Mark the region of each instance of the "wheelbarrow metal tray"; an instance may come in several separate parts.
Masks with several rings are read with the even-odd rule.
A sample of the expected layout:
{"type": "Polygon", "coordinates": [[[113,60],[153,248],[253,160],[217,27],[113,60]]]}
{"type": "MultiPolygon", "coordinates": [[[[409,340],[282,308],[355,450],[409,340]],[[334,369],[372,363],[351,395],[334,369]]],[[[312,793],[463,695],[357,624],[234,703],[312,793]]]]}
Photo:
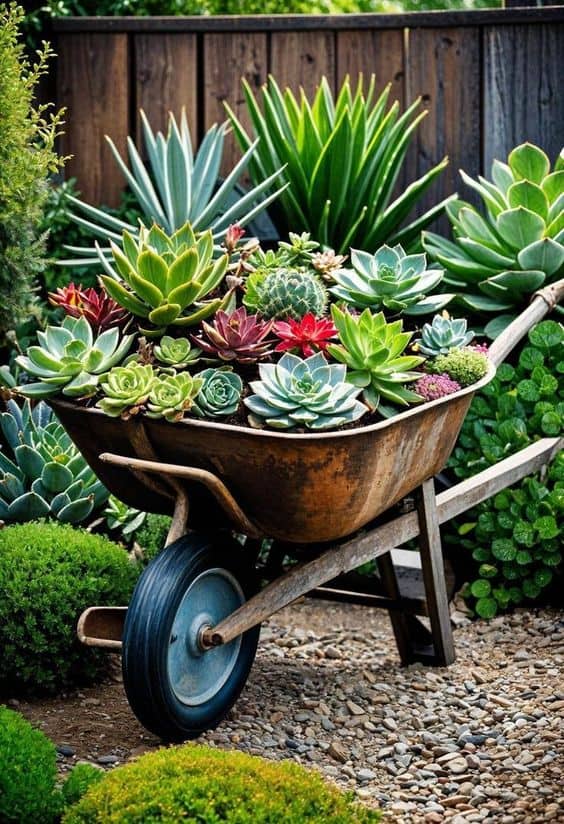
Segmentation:
{"type": "MultiPolygon", "coordinates": [[[[140,477],[99,461],[100,453],[109,452],[128,457],[148,458],[137,445],[136,430],[144,427],[150,443],[160,461],[204,469],[218,476],[262,535],[293,543],[334,541],[356,532],[443,468],[453,448],[473,394],[493,377],[496,368],[492,364],[486,376],[478,383],[445,398],[424,404],[372,425],[328,433],[296,434],[260,430],[186,418],[175,424],[143,418],[126,421],[109,417],[100,411],[59,400],[52,402],[53,408],[95,472],[112,493],[130,505],[143,510],[172,513],[174,501],[145,484],[140,477]]],[[[214,499],[198,484],[187,484],[191,503],[190,526],[212,528],[229,522],[214,499]]]]}

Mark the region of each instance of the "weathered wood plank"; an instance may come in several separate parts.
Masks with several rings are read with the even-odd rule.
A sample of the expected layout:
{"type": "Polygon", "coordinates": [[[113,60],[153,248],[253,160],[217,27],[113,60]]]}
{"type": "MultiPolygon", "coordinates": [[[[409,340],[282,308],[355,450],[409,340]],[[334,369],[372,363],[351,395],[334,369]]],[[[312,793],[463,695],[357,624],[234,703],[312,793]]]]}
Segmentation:
{"type": "MultiPolygon", "coordinates": [[[[478,28],[452,29],[416,29],[409,32],[408,58],[406,76],[407,104],[420,95],[428,113],[417,129],[406,159],[407,179],[411,181],[419,177],[444,157],[449,156],[449,165],[427,191],[419,204],[419,214],[460,188],[459,168],[472,175],[480,172],[480,37],[478,28]]],[[[449,229],[448,220],[444,217],[435,225],[438,231],[449,229]]]]}
{"type": "Polygon", "coordinates": [[[108,133],[120,151],[124,152],[129,131],[129,94],[128,43],[126,34],[83,33],[60,35],[58,41],[58,104],[67,108],[65,133],[61,139],[60,153],[73,155],[66,165],[66,175],[77,177],[79,189],[84,199],[94,204],[118,205],[124,180],[117,171],[104,135],[108,133]]]}
{"type": "Polygon", "coordinates": [[[335,52],[335,38],[333,33],[324,31],[317,32],[299,31],[284,33],[275,32],[271,35],[269,72],[274,76],[281,87],[289,87],[296,93],[302,86],[310,101],[323,75],[327,77],[330,87],[334,89],[335,83],[336,57],[335,52]]]}
{"type": "Polygon", "coordinates": [[[371,74],[375,75],[377,92],[391,82],[390,100],[398,100],[403,109],[405,93],[404,50],[404,29],[383,31],[375,30],[365,30],[341,31],[337,33],[336,49],[337,69],[337,87],[341,85],[347,75],[351,76],[351,81],[355,86],[359,74],[363,74],[366,82],[371,74]]]}
{"type": "Polygon", "coordinates": [[[484,170],[489,178],[492,160],[496,158],[504,160],[513,147],[527,140],[543,147],[553,161],[562,147],[564,131],[564,98],[561,87],[564,46],[564,22],[557,24],[486,27],[484,31],[484,153],[483,160],[484,170]]]}
{"type": "MultiPolygon", "coordinates": [[[[194,141],[197,142],[198,112],[197,39],[196,34],[175,34],[159,33],[157,34],[138,34],[133,37],[135,94],[136,108],[144,110],[154,131],[166,129],[169,111],[179,119],[183,106],[186,110],[188,121],[194,141]]],[[[141,125],[136,113],[136,128],[137,144],[141,145],[141,125]]]]}
{"type": "MultiPolygon", "coordinates": [[[[204,123],[207,130],[213,123],[221,123],[227,119],[223,103],[227,102],[247,128],[250,122],[246,108],[240,79],[244,77],[255,92],[266,81],[267,69],[267,39],[265,34],[256,33],[244,34],[233,37],[228,34],[209,33],[204,36],[203,43],[204,86],[203,91],[204,123]]],[[[229,134],[226,140],[222,172],[225,173],[230,170],[241,155],[233,135],[229,134]]]]}

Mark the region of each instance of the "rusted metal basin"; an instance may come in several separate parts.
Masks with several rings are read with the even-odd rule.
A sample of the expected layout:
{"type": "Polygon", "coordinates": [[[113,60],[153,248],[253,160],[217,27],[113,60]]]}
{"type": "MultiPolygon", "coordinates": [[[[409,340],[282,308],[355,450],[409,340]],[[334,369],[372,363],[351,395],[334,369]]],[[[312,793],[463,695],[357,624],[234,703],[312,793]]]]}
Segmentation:
{"type": "MultiPolygon", "coordinates": [[[[143,426],[159,461],[206,469],[218,475],[261,534],[297,544],[338,540],[360,529],[444,467],[453,448],[473,395],[495,375],[495,366],[491,364],[487,375],[480,382],[447,397],[409,410],[389,419],[369,426],[332,433],[292,434],[251,429],[187,418],[175,424],[147,419],[125,421],[108,417],[100,411],[59,400],[51,402],[55,412],[97,475],[114,495],[130,505],[146,511],[172,513],[174,501],[146,485],[143,478],[99,461],[99,454],[109,452],[130,457],[149,458],[137,445],[136,428],[143,426]]],[[[186,483],[191,502],[190,525],[199,529],[227,525],[227,516],[201,485],[186,483]]]]}

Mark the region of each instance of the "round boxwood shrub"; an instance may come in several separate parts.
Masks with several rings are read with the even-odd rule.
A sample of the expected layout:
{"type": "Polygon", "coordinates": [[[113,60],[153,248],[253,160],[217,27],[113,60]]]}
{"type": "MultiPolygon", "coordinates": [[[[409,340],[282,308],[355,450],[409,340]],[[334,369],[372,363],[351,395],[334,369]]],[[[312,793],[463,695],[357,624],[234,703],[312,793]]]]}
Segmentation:
{"type": "Polygon", "coordinates": [[[89,763],[79,763],[71,770],[62,787],[62,795],[65,808],[77,803],[83,797],[90,787],[100,782],[104,776],[104,770],[101,768],[89,763]]]}
{"type": "Polygon", "coordinates": [[[379,812],[357,805],[351,796],[324,782],[320,775],[291,763],[270,762],[238,752],[227,752],[194,745],[151,753],[106,775],[102,781],[88,791],[78,804],[67,812],[63,820],[65,824],[147,824],[151,822],[197,822],[201,824],[271,824],[285,821],[300,824],[365,824],[380,821],[379,812]]]}
{"type": "Polygon", "coordinates": [[[30,723],[17,713],[0,705],[0,822],[9,823],[33,822],[37,824],[50,824],[59,818],[62,806],[61,794],[55,789],[56,775],[56,751],[52,742],[40,731],[33,728],[30,723]]]}
{"type": "Polygon", "coordinates": [[[82,646],[76,636],[76,622],[82,610],[91,605],[121,605],[129,600],[141,567],[131,561],[124,550],[103,537],[57,523],[32,522],[10,526],[0,530],[0,648],[2,652],[2,666],[0,670],[0,694],[11,695],[29,692],[51,692],[73,685],[88,682],[103,673],[108,658],[103,652],[82,646]]]}

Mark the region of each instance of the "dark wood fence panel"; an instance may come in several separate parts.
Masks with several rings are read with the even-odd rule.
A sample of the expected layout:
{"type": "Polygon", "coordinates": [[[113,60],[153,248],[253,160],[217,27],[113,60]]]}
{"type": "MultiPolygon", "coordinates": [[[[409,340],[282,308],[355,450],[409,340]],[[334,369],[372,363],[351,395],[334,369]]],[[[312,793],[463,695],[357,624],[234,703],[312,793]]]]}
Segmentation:
{"type": "Polygon", "coordinates": [[[336,49],[337,61],[337,85],[341,85],[347,74],[351,77],[352,84],[356,84],[359,74],[363,74],[366,82],[372,74],[375,74],[377,91],[391,82],[390,101],[397,100],[403,108],[405,93],[404,48],[405,33],[403,29],[380,30],[355,30],[338,32],[336,49]]]}
{"type": "Polygon", "coordinates": [[[269,72],[274,75],[280,86],[289,86],[296,94],[301,86],[310,99],[314,93],[322,76],[326,76],[331,87],[335,86],[336,57],[335,52],[335,38],[332,31],[294,31],[271,33],[270,58],[269,72]]]}

